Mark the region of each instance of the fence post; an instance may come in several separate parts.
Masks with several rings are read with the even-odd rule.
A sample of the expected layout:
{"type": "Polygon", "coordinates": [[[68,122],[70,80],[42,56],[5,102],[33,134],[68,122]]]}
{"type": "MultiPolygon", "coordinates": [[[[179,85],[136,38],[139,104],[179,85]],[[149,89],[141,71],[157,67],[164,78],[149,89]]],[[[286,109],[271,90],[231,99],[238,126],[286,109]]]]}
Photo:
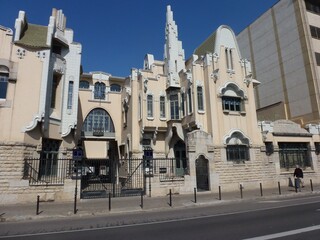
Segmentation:
{"type": "Polygon", "coordinates": [[[281,195],[281,189],[280,182],[278,180],[278,185],[279,195],[281,195]]]}
{"type": "Polygon", "coordinates": [[[198,189],[194,188],[194,202],[197,203],[197,190],[198,189]]]}
{"type": "Polygon", "coordinates": [[[312,179],[310,179],[311,192],[312,191],[313,193],[313,186],[312,179]]]}
{"type": "Polygon", "coordinates": [[[260,190],[261,198],[263,195],[262,183],[260,183],[260,190]]]}
{"type": "Polygon", "coordinates": [[[172,192],[170,188],[169,193],[169,206],[172,207],[172,192]]]}
{"type": "Polygon", "coordinates": [[[39,207],[40,197],[41,196],[37,195],[37,199],[36,210],[36,215],[39,215],[39,207]]]}
{"type": "Polygon", "coordinates": [[[78,181],[78,161],[75,161],[76,167],[76,179],[75,188],[74,203],[74,214],[78,213],[77,212],[77,197],[78,181]]]}
{"type": "Polygon", "coordinates": [[[219,186],[219,200],[223,199],[221,197],[221,186],[219,186]]]}
{"type": "Polygon", "coordinates": [[[109,197],[108,195],[109,201],[109,205],[108,208],[109,206],[109,211],[111,211],[111,192],[109,192],[109,197]]]}
{"type": "Polygon", "coordinates": [[[243,197],[243,193],[242,189],[242,187],[243,189],[242,184],[240,184],[240,190],[241,200],[243,197]]]}
{"type": "Polygon", "coordinates": [[[141,204],[140,205],[142,210],[143,208],[143,191],[141,191],[141,204]]]}

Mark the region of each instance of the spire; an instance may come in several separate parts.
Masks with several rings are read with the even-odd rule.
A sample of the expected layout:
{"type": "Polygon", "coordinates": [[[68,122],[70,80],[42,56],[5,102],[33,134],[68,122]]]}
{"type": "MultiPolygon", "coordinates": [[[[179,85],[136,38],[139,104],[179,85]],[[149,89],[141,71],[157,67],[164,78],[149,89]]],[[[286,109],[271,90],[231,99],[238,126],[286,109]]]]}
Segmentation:
{"type": "Polygon", "coordinates": [[[165,38],[166,42],[164,48],[165,73],[168,77],[167,87],[180,87],[179,81],[179,77],[178,73],[185,67],[184,51],[182,47],[182,42],[178,40],[178,29],[176,24],[173,18],[173,13],[169,4],[167,7],[166,19],[165,38]]]}

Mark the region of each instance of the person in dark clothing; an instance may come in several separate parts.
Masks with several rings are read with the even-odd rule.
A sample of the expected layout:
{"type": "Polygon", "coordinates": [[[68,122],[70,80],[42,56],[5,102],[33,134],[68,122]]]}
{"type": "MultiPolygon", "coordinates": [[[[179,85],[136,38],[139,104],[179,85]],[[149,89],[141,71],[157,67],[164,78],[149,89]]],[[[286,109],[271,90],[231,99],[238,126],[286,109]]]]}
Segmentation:
{"type": "Polygon", "coordinates": [[[303,185],[303,180],[302,182],[303,176],[303,172],[301,168],[300,169],[299,165],[296,165],[296,167],[294,171],[295,183],[296,188],[300,190],[298,191],[301,191],[301,187],[305,187],[303,185]]]}

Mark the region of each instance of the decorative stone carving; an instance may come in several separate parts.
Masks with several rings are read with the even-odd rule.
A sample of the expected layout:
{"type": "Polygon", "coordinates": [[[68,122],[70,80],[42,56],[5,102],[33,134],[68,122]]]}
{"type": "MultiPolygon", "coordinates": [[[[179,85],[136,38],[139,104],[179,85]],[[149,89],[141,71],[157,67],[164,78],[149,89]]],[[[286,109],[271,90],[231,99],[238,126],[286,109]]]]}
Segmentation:
{"type": "Polygon", "coordinates": [[[213,79],[216,84],[217,79],[218,81],[219,75],[219,69],[215,69],[211,74],[210,76],[212,80],[213,79]]]}
{"type": "Polygon", "coordinates": [[[213,53],[213,56],[212,54],[214,62],[217,63],[219,58],[219,57],[218,53],[213,53]]]}
{"type": "Polygon", "coordinates": [[[144,92],[146,93],[148,89],[147,82],[148,84],[148,79],[146,78],[145,77],[143,81],[144,87],[144,92]]]}
{"type": "Polygon", "coordinates": [[[25,57],[26,53],[25,49],[19,48],[18,48],[16,53],[18,57],[18,58],[23,59],[25,57]]]}
{"type": "Polygon", "coordinates": [[[36,55],[40,60],[41,58],[41,60],[46,58],[46,53],[43,51],[38,51],[37,50],[36,55]]]}

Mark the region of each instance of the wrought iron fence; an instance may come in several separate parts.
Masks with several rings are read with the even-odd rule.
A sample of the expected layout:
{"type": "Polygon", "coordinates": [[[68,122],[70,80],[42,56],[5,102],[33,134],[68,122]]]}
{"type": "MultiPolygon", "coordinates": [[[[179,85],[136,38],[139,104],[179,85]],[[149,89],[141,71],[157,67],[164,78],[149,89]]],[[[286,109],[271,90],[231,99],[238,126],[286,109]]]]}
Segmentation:
{"type": "MultiPolygon", "coordinates": [[[[159,181],[184,181],[184,175],[190,174],[186,159],[166,158],[157,158],[143,159],[139,158],[133,159],[81,159],[77,160],[73,159],[57,159],[41,158],[39,159],[26,159],[24,169],[24,179],[28,179],[30,185],[55,185],[64,184],[65,178],[76,178],[81,179],[81,198],[88,198],[106,197],[111,193],[113,197],[126,196],[133,196],[140,195],[142,191],[144,194],[146,190],[146,178],[159,178],[159,181]]],[[[148,190],[151,191],[151,185],[148,190]]]]}
{"type": "Polygon", "coordinates": [[[42,158],[40,159],[25,159],[24,170],[24,179],[29,179],[29,185],[57,185],[64,184],[64,179],[71,177],[73,169],[73,159],[56,159],[42,158]]]}

